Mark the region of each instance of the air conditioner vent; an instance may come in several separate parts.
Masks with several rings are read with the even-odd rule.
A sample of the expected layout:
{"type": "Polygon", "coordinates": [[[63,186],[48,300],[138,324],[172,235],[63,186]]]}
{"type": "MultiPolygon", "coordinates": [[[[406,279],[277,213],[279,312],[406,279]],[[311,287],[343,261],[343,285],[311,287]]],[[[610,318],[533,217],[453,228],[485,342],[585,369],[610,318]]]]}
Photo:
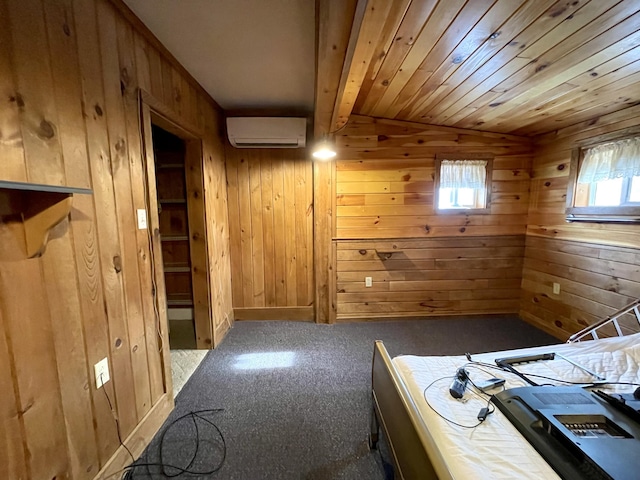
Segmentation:
{"type": "Polygon", "coordinates": [[[306,145],[306,118],[294,117],[228,117],[227,122],[227,131],[230,144],[237,148],[300,148],[306,145]]]}

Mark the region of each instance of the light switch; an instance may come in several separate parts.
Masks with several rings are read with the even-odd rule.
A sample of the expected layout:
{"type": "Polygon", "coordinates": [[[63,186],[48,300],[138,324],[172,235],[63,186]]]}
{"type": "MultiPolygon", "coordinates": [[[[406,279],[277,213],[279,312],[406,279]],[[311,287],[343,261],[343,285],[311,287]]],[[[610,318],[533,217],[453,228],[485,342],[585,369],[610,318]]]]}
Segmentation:
{"type": "Polygon", "coordinates": [[[553,284],[553,294],[558,295],[560,294],[560,284],[555,282],[553,284]]]}
{"type": "Polygon", "coordinates": [[[372,287],[372,277],[365,277],[365,287],[372,287]]]}
{"type": "Polygon", "coordinates": [[[147,219],[146,210],[144,209],[137,209],[137,213],[138,229],[147,229],[147,219]]]}

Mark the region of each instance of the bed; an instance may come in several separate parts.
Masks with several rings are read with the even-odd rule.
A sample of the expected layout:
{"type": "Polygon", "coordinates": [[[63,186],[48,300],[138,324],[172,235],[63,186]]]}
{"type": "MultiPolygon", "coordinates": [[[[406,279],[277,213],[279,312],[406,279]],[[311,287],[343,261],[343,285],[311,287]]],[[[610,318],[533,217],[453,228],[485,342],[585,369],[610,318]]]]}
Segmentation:
{"type": "MultiPolygon", "coordinates": [[[[401,356],[391,359],[383,343],[375,341],[372,368],[372,399],[370,447],[376,448],[380,433],[384,434],[395,467],[396,479],[451,479],[486,478],[559,479],[557,474],[499,410],[495,409],[482,424],[472,429],[454,425],[441,417],[469,427],[478,423],[477,416],[481,409],[488,406],[487,399],[467,392],[462,400],[453,399],[449,393],[452,378],[458,368],[469,363],[467,356],[401,356]]],[[[554,360],[529,363],[517,366],[517,370],[528,374],[588,383],[598,380],[586,370],[605,376],[607,381],[638,382],[640,361],[640,333],[624,335],[619,321],[635,314],[636,328],[640,323],[639,300],[592,326],[571,336],[565,344],[473,355],[471,360],[495,365],[495,358],[550,353],[558,354],[554,360]],[[603,331],[612,337],[599,338],[603,331]]],[[[514,374],[483,367],[468,366],[469,377],[476,383],[496,375],[507,380],[503,388],[513,388],[528,385],[523,379],[514,374]]],[[[630,392],[635,388],[626,384],[602,388],[609,393],[630,392]]],[[[539,383],[556,384],[560,382],[543,379],[539,383]]]]}

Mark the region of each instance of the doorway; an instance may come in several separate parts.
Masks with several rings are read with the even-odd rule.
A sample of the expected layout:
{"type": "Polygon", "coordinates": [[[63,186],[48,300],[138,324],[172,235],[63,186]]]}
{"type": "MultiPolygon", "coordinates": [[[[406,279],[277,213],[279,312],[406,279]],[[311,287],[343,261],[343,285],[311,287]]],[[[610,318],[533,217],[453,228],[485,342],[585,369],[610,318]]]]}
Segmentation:
{"type": "Polygon", "coordinates": [[[202,141],[200,136],[185,129],[163,115],[156,112],[143,102],[142,109],[149,207],[149,227],[152,232],[152,253],[156,286],[155,290],[160,316],[167,319],[168,341],[170,349],[209,349],[213,347],[208,252],[205,212],[202,141]]]}
{"type": "Polygon", "coordinates": [[[167,305],[167,316],[169,324],[170,349],[196,349],[196,344],[193,289],[191,273],[191,255],[189,241],[189,231],[187,193],[185,170],[186,141],[156,125],[152,125],[152,135],[155,163],[156,185],[159,225],[167,305]]]}

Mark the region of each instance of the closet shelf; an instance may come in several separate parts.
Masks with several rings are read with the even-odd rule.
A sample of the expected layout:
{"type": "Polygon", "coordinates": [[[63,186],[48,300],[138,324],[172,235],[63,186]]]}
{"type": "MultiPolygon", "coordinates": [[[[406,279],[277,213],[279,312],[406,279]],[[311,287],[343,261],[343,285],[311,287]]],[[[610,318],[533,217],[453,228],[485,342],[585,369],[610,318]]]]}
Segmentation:
{"type": "Polygon", "coordinates": [[[156,167],[160,170],[171,169],[178,169],[183,170],[185,169],[185,165],[180,163],[172,163],[170,164],[161,164],[156,167]]]}
{"type": "Polygon", "coordinates": [[[189,266],[165,266],[164,268],[164,272],[167,273],[189,273],[191,270],[189,266]]]}
{"type": "Polygon", "coordinates": [[[189,239],[187,235],[161,235],[161,241],[168,241],[166,242],[173,241],[188,241],[189,239]]]}
{"type": "Polygon", "coordinates": [[[184,293],[182,294],[167,294],[167,305],[170,307],[193,307],[193,301],[189,294],[184,293]]]}

